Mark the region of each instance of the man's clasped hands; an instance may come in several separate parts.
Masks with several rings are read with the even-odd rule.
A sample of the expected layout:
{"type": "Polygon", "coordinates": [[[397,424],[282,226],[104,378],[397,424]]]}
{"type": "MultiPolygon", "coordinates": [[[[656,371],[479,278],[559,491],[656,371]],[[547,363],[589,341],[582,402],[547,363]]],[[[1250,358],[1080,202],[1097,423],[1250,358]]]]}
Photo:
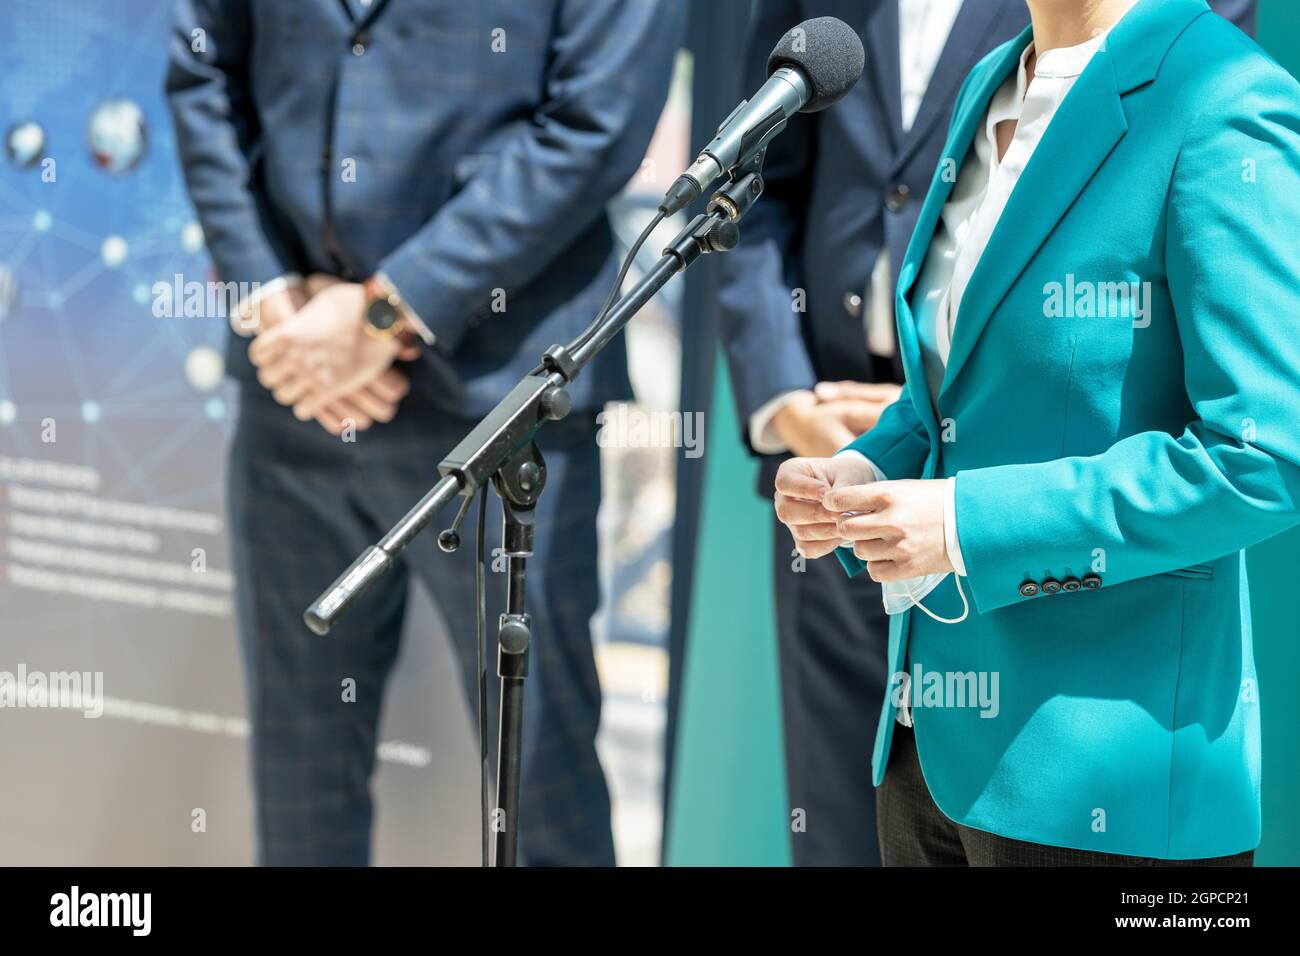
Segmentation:
{"type": "Polygon", "coordinates": [[[363,430],[378,422],[389,422],[409,389],[408,375],[394,362],[416,358],[420,343],[401,337],[380,339],[365,332],[366,293],[363,284],[342,281],[328,275],[314,274],[304,282],[269,294],[256,303],[248,320],[256,335],[248,351],[259,381],[280,404],[290,407],[300,421],[316,420],[329,433],[341,436],[348,428],[363,430]]]}

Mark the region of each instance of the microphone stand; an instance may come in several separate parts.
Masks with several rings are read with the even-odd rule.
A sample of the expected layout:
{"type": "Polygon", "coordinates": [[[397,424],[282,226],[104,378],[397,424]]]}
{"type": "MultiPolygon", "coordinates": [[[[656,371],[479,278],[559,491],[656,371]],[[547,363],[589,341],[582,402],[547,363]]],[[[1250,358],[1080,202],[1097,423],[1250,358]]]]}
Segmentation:
{"type": "Polygon", "coordinates": [[[439,546],[453,552],[459,544],[458,529],[475,495],[490,481],[503,502],[503,552],[507,560],[506,612],[499,617],[497,667],[501,685],[496,801],[491,828],[495,834],[493,866],[514,866],[517,860],[518,818],[525,680],[528,674],[532,622],[525,610],[527,559],[533,552],[535,507],[546,484],[546,465],[534,438],[545,423],[565,418],[572,404],[566,387],[672,277],[690,267],[703,254],[729,251],[739,242],[738,222],[762,193],[761,165],[763,152],[730,173],[729,181],[713,195],[706,213],[695,216],[668,246],[656,264],[601,318],[567,347],[551,346],[537,369],[524,378],[439,464],[440,480],[377,544],[367,549],[304,613],[304,622],[313,632],[323,636],[378,578],[390,570],[397,556],[458,494],[466,499],[451,528],[439,534],[439,546]]]}

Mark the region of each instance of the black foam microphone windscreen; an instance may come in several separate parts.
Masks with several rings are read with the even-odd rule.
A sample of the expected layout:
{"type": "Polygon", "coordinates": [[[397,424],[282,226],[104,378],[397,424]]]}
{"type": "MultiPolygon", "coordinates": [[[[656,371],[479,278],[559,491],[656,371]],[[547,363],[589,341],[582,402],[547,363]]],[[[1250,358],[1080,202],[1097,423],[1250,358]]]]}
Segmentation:
{"type": "Polygon", "coordinates": [[[864,68],[865,54],[861,40],[854,29],[838,18],[827,16],[806,20],[785,33],[771,53],[767,64],[769,74],[786,65],[797,67],[808,79],[814,94],[800,112],[811,113],[824,109],[843,96],[856,83],[864,68]]]}

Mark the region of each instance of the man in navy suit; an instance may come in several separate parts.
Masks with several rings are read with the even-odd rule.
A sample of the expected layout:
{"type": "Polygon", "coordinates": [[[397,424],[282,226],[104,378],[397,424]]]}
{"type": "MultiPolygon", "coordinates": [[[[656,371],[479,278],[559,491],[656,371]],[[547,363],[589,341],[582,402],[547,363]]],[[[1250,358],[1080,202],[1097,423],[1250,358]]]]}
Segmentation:
{"type": "MultiPolygon", "coordinates": [[[[372,809],[369,791],[384,682],[396,658],[409,572],[426,582],[451,633],[470,700],[476,692],[474,563],[468,552],[442,556],[426,534],[327,639],[308,634],[300,615],[318,593],[436,481],[438,461],[556,343],[568,342],[594,317],[615,276],[611,231],[603,208],[639,167],[667,93],[682,15],[678,0],[179,0],[167,89],[189,188],[220,280],[248,284],[226,363],[240,385],[240,416],[231,454],[229,498],[240,629],[248,672],[260,859],[275,864],[363,864],[369,860],[372,809]]],[[[588,626],[598,602],[595,528],[600,489],[594,416],[605,402],[629,397],[625,355],[613,348],[572,386],[573,412],[540,436],[548,467],[527,602],[534,626],[519,824],[521,858],[536,864],[613,864],[608,795],[594,745],[601,700],[588,626]]],[[[488,574],[490,607],[500,607],[500,575],[488,574]]]]}
{"type": "MultiPolygon", "coordinates": [[[[750,37],[743,89],[755,89],[765,75],[767,54],[785,30],[811,16],[834,15],[861,30],[867,57],[863,77],[844,100],[822,113],[797,116],[769,148],[764,171],[766,190],[745,221],[740,246],[722,259],[721,327],[738,409],[748,445],[761,459],[759,494],[770,499],[776,470],[785,455],[828,457],[869,428],[898,394],[902,375],[894,335],[893,296],[897,273],[943,147],[955,96],[967,74],[983,55],[1020,32],[1030,20],[1023,0],[760,0],[750,37]]],[[[802,561],[776,517],[774,567],[793,860],[796,865],[878,865],[879,858],[870,764],[879,706],[886,687],[888,622],[878,585],[862,576],[849,580],[835,564],[802,561]]],[[[1210,6],[1253,34],[1256,0],[1219,0],[1210,6]]]]}

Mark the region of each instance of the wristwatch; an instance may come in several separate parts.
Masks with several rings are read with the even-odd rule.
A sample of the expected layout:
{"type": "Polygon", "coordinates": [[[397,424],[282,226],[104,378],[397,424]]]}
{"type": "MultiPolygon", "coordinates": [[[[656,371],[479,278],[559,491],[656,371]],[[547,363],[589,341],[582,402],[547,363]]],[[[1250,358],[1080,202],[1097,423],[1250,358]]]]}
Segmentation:
{"type": "Polygon", "coordinates": [[[394,338],[409,327],[406,308],[400,295],[393,287],[380,276],[376,275],[366,280],[363,285],[366,295],[366,305],[363,315],[364,319],[363,328],[366,333],[376,338],[387,339],[394,338]]]}

